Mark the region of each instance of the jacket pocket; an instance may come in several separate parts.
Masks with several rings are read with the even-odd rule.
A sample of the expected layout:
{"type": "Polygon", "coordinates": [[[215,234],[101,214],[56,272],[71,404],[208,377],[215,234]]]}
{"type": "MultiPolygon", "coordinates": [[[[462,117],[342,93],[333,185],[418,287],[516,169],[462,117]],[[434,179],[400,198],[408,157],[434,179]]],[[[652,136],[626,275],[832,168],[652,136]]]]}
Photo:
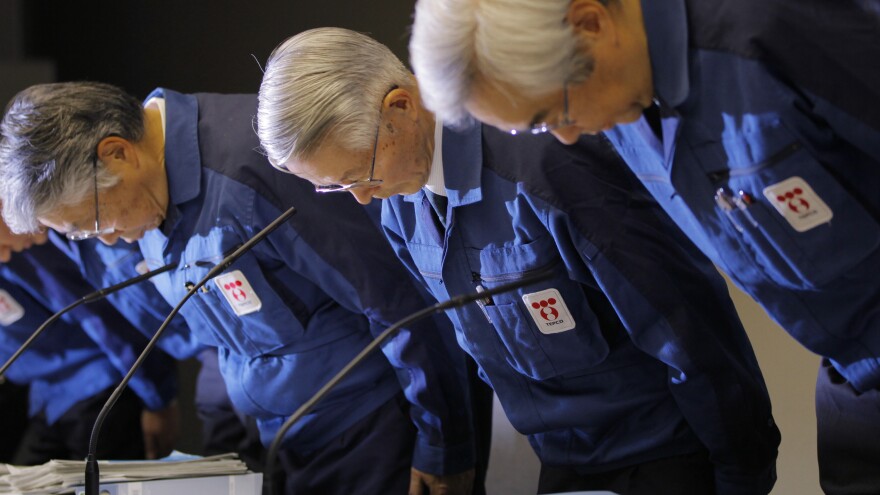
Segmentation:
{"type": "MultiPolygon", "coordinates": [[[[267,280],[253,252],[244,255],[232,266],[216,277],[208,281],[186,304],[182,311],[196,317],[196,325],[200,326],[199,333],[208,336],[209,340],[238,354],[253,357],[274,352],[291,346],[303,337],[304,332],[301,323],[267,280]],[[229,294],[234,297],[227,297],[224,293],[227,289],[222,282],[230,277],[236,279],[243,290],[236,295],[234,289],[229,294]],[[236,310],[235,302],[240,296],[260,303],[252,309],[244,311],[240,308],[236,310]]],[[[181,289],[201,280],[229,252],[238,246],[238,239],[227,235],[220,229],[214,229],[204,238],[192,238],[182,256],[182,270],[175,274],[178,281],[173,285],[181,289]]]]}
{"type": "MultiPolygon", "coordinates": [[[[770,279],[785,287],[797,289],[814,289],[837,279],[859,264],[880,246],[880,225],[838,179],[783,127],[779,126],[772,129],[763,129],[763,133],[773,137],[768,142],[776,144],[765,158],[708,175],[716,187],[724,187],[734,202],[727,208],[722,208],[748,248],[754,252],[756,262],[770,279]]],[[[724,148],[748,147],[750,143],[727,139],[724,148]]]]}
{"type": "Polygon", "coordinates": [[[558,256],[553,240],[548,236],[524,245],[502,248],[504,253],[494,253],[484,249],[480,254],[481,262],[479,280],[487,289],[525,277],[536,271],[550,268],[554,274],[549,280],[520,289],[515,292],[496,296],[493,304],[486,305],[484,309],[506,354],[507,363],[519,372],[533,379],[542,380],[568,374],[581,372],[602,362],[608,355],[609,347],[602,335],[597,318],[591,309],[580,284],[569,278],[564,264],[558,256]],[[530,310],[527,304],[540,306],[545,303],[543,307],[530,310]],[[559,323],[557,327],[546,324],[559,323]]]}

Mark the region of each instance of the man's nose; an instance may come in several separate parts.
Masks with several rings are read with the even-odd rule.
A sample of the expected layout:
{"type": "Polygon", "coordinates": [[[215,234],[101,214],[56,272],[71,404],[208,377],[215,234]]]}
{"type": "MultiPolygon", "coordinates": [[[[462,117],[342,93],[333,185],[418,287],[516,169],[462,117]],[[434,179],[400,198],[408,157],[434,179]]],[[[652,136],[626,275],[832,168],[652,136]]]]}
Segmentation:
{"type": "Polygon", "coordinates": [[[359,203],[365,205],[370,203],[373,197],[374,192],[379,188],[375,187],[361,187],[359,188],[350,189],[349,191],[355,198],[359,203]]]}
{"type": "Polygon", "coordinates": [[[561,143],[568,145],[575,144],[582,133],[582,128],[575,126],[565,126],[552,130],[551,132],[561,143]]]}

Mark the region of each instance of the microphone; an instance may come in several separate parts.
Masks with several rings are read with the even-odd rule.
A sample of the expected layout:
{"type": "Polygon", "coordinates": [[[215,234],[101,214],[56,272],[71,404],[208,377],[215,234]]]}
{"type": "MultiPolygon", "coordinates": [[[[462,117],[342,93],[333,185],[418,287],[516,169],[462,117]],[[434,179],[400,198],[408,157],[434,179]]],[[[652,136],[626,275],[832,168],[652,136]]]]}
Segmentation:
{"type": "Polygon", "coordinates": [[[187,301],[203,286],[210,280],[225,270],[241,256],[252,248],[296,213],[296,209],[291,207],[250,239],[212,268],[198,283],[191,287],[183,298],[171,311],[125,376],[108,399],[97,417],[91,434],[85,469],[85,495],[99,495],[100,475],[96,456],[98,435],[105,419],[136,372],[146,359],[173,318],[187,301]]]}
{"type": "MultiPolygon", "coordinates": [[[[360,363],[368,356],[407,325],[414,323],[435,313],[462,306],[468,303],[489,298],[495,295],[518,289],[525,286],[545,280],[551,277],[552,273],[551,269],[544,269],[513,282],[501,285],[495,288],[457,296],[443,302],[439,302],[410,315],[400,320],[389,327],[373,340],[307,401],[294,412],[284,423],[274,437],[267,454],[265,469],[265,473],[272,473],[274,468],[274,461],[286,432],[307,413],[360,363]]],[[[270,476],[266,480],[269,495],[274,492],[270,476]]]]}
{"type": "Polygon", "coordinates": [[[52,315],[42,324],[37,329],[3,365],[0,369],[0,379],[8,369],[32,344],[41,333],[53,323],[65,314],[83,304],[92,303],[102,299],[107,296],[120,290],[136,284],[162,273],[169,271],[175,267],[178,263],[172,263],[159,268],[137,276],[106,288],[101,289],[86,295],[70,304],[52,315]]]}

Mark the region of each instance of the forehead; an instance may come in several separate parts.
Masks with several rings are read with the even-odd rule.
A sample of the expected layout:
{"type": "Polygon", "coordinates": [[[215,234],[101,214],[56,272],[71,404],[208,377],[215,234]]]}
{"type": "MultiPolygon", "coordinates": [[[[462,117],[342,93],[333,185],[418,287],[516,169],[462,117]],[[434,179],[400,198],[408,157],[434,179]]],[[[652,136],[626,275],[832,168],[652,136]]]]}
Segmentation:
{"type": "Polygon", "coordinates": [[[480,80],[473,85],[471,94],[464,107],[474,118],[492,126],[506,131],[516,129],[524,129],[535,123],[542,121],[547,115],[550,109],[555,105],[556,95],[552,93],[536,97],[524,95],[504,83],[490,83],[480,80]]]}
{"type": "Polygon", "coordinates": [[[38,218],[38,222],[51,228],[58,228],[63,227],[67,228],[75,226],[79,227],[88,222],[94,222],[95,212],[96,214],[94,201],[90,198],[86,198],[78,203],[70,205],[63,205],[53,210],[38,218]]]}
{"type": "Polygon", "coordinates": [[[290,172],[317,185],[335,184],[347,180],[361,179],[366,172],[368,165],[364,157],[367,152],[358,152],[349,150],[332,142],[328,142],[306,158],[292,158],[283,164],[290,172]]]}

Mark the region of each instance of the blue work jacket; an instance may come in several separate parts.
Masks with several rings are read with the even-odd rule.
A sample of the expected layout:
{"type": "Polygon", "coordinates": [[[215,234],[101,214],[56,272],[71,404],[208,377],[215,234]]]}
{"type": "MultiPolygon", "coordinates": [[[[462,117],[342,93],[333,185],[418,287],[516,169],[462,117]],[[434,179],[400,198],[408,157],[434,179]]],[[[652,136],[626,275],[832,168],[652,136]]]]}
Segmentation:
{"type": "Polygon", "coordinates": [[[399,256],[438,299],[496,286],[549,267],[554,275],[550,280],[450,311],[462,347],[476,359],[484,379],[494,388],[512,425],[528,437],[543,464],[570,466],[585,472],[597,472],[707,449],[714,466],[718,493],[768,493],[774,482],[779,433],[772,420],[769,398],[755,358],[718,272],[673,225],[604,141],[586,138],[581,148],[562,147],[549,136],[514,138],[489,128],[460,133],[444,129],[442,155],[448,199],[447,228],[438,226],[425,192],[385,199],[382,223],[399,256]]]}
{"type": "Polygon", "coordinates": [[[855,388],[863,391],[880,387],[880,114],[880,26],[876,13],[864,11],[858,2],[825,2],[652,0],[642,2],[662,134],[655,134],[646,118],[607,131],[607,137],[673,220],[734,282],[764,307],[771,317],[808,349],[828,358],[855,388]]]}
{"type": "MultiPolygon", "coordinates": [[[[81,241],[71,241],[51,230],[49,236],[50,242],[63,252],[77,264],[83,277],[95,287],[106,288],[131,279],[149,270],[150,266],[144,259],[137,244],[118,243],[108,246],[96,239],[81,241]]],[[[112,306],[149,339],[153,337],[172,309],[168,303],[157,291],[154,282],[148,280],[125,288],[107,296],[112,306]]],[[[182,317],[176,316],[170,323],[157,344],[159,348],[176,359],[181,360],[195,357],[208,346],[201,343],[189,329],[182,317]]],[[[161,263],[153,263],[151,268],[157,268],[161,263]]]]}
{"type": "MultiPolygon", "coordinates": [[[[143,335],[106,300],[79,306],[48,327],[44,332],[6,373],[13,382],[30,385],[29,411],[32,416],[43,412],[49,425],[54,423],[75,404],[116,386],[134,362],[147,342],[143,335]]],[[[50,242],[15,254],[9,263],[0,264],[0,286],[3,292],[0,313],[13,316],[0,323],[0,359],[7,360],[33,332],[54,313],[96,289],[81,276],[78,265],[50,242]]],[[[149,409],[156,410],[167,406],[177,395],[176,372],[171,358],[157,351],[130,382],[130,386],[149,409]]]]}
{"type": "MultiPolygon", "coordinates": [[[[221,275],[208,282],[181,311],[200,341],[219,348],[219,366],[235,408],[256,418],[264,441],[269,443],[282,423],[378,334],[389,325],[428,304],[383,237],[378,225],[379,209],[363,208],[346,195],[318,195],[307,181],[274,170],[262,154],[251,123],[257,107],[256,95],[185,95],[161,88],[152,94],[166,99],[165,163],[170,200],[162,227],[148,232],[138,243],[148,263],[179,262],[179,268],[156,278],[160,293],[173,305],[220,260],[293,205],[298,212],[221,275]]],[[[456,345],[450,323],[436,317],[412,326],[387,343],[382,352],[371,355],[288,433],[286,447],[302,455],[319,448],[403,390],[412,405],[411,415],[419,431],[413,463],[416,468],[435,474],[449,474],[472,468],[473,462],[464,357],[456,345]]]]}

